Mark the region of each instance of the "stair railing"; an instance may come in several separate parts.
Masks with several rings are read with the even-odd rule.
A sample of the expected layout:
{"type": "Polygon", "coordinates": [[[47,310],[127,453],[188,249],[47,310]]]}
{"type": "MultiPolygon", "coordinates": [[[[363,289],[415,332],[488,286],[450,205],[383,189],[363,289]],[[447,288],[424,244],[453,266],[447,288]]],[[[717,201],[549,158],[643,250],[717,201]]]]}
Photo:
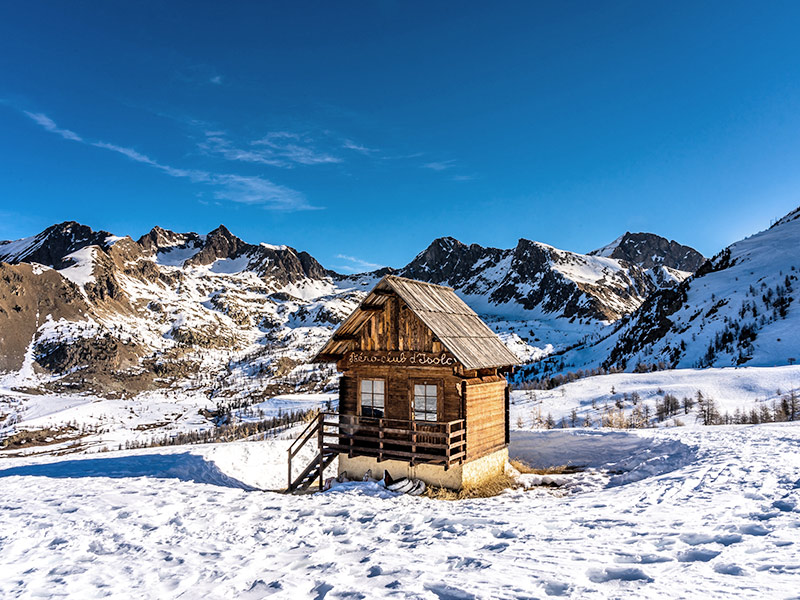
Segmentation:
{"type": "Polygon", "coordinates": [[[291,492],[293,483],[292,470],[292,460],[301,449],[312,439],[316,436],[317,441],[321,455],[322,441],[322,435],[323,413],[318,413],[308,424],[297,439],[291,444],[288,450],[288,477],[287,490],[291,492]]]}

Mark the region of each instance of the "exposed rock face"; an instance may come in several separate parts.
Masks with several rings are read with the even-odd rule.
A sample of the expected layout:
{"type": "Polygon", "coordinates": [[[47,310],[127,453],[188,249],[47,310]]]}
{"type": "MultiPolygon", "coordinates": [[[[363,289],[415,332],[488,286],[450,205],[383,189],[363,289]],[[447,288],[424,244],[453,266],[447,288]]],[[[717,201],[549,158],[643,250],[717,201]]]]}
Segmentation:
{"type": "Polygon", "coordinates": [[[476,244],[468,246],[452,237],[444,237],[436,239],[408,265],[399,271],[402,276],[423,281],[434,282],[445,282],[452,287],[460,289],[469,285],[475,276],[475,265],[482,262],[488,267],[496,266],[507,251],[495,248],[486,248],[476,244]]]}
{"type": "Polygon", "coordinates": [[[198,247],[202,246],[202,237],[195,233],[188,233],[182,234],[173,232],[156,226],[149,232],[136,241],[147,253],[154,253],[163,250],[175,247],[198,247]]]}
{"type": "Polygon", "coordinates": [[[199,252],[185,262],[186,266],[195,265],[209,265],[219,259],[234,259],[246,253],[251,247],[251,246],[232,234],[222,224],[219,227],[208,234],[199,252]]]}
{"type": "Polygon", "coordinates": [[[84,321],[89,313],[90,308],[77,286],[64,278],[55,270],[35,268],[27,264],[12,265],[0,263],[0,371],[19,369],[22,365],[26,350],[34,339],[40,327],[49,320],[56,321],[63,319],[71,321],[84,321]]]}
{"type": "Polygon", "coordinates": [[[104,231],[95,232],[90,228],[73,221],[69,221],[51,226],[36,236],[11,242],[0,242],[0,261],[14,264],[22,262],[31,263],[37,263],[59,269],[66,266],[63,261],[66,256],[76,251],[91,245],[104,245],[111,234],[104,231]]]}
{"type": "MultiPolygon", "coordinates": [[[[652,255],[642,266],[629,260],[566,252],[541,243],[523,239],[512,249],[485,248],[475,244],[468,246],[452,238],[439,238],[398,273],[403,276],[451,286],[466,296],[482,296],[489,302],[482,312],[518,312],[518,308],[568,318],[582,318],[611,322],[638,308],[647,296],[656,290],[673,286],[685,278],[687,274],[664,268],[679,262],[671,259],[659,261],[656,246],[674,250],[667,240],[653,236],[652,255]]],[[[691,261],[684,260],[680,265],[687,266],[691,261]]]]}
{"type": "Polygon", "coordinates": [[[250,244],[233,235],[225,226],[221,225],[204,237],[194,233],[177,233],[157,227],[141,238],[137,242],[145,253],[155,257],[164,256],[172,266],[211,266],[217,261],[237,261],[237,265],[221,265],[220,269],[232,268],[238,271],[245,270],[255,272],[261,277],[268,278],[281,285],[310,279],[314,280],[329,278],[337,274],[322,267],[312,256],[305,252],[299,252],[289,246],[275,246],[267,244],[250,244]]]}
{"type": "Polygon", "coordinates": [[[626,232],[625,234],[607,246],[589,253],[589,255],[608,257],[626,261],[648,269],[662,266],[693,273],[706,261],[704,256],[692,248],[650,233],[634,233],[626,232]]]}

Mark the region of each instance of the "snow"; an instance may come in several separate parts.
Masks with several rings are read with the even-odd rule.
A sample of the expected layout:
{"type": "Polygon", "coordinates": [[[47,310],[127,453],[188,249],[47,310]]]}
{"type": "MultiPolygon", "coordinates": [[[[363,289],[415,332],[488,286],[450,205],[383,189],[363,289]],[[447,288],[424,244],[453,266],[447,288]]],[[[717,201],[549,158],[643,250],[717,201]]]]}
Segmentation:
{"type": "MultiPolygon", "coordinates": [[[[695,398],[698,391],[714,400],[720,413],[734,414],[737,409],[746,413],[765,404],[771,408],[771,403],[792,390],[800,390],[800,366],[690,369],[669,370],[645,373],[620,373],[583,378],[550,390],[516,390],[512,392],[511,423],[516,424],[522,422],[524,427],[530,427],[537,418],[551,414],[557,423],[563,418],[569,420],[573,408],[582,422],[587,415],[597,426],[607,406],[614,409],[616,401],[638,394],[640,407],[648,405],[654,415],[656,401],[661,401],[666,394],[671,394],[679,399],[686,397],[695,398]]],[[[676,418],[688,426],[695,425],[696,417],[694,410],[686,415],[682,409],[676,418]]],[[[629,415],[633,409],[632,402],[626,398],[623,411],[629,415]]],[[[665,424],[674,425],[676,420],[672,419],[665,424]]]]}
{"type": "Polygon", "coordinates": [[[288,246],[284,245],[276,245],[265,243],[260,243],[260,247],[261,246],[267,249],[278,251],[284,251],[288,249],[288,246]]]}
{"type": "MultiPolygon", "coordinates": [[[[624,350],[627,368],[633,369],[638,362],[652,363],[662,360],[681,368],[701,366],[724,366],[743,364],[750,366],[766,366],[791,364],[800,358],[800,339],[794,333],[800,329],[800,297],[796,290],[800,283],[800,262],[797,251],[800,246],[800,222],[795,211],[768,229],[733,244],[724,253],[711,260],[715,270],[689,279],[685,301],[667,317],[672,324],[665,335],[650,341],[637,351],[624,350]],[[747,326],[755,336],[751,344],[741,342],[739,332],[747,326]],[[774,302],[779,293],[781,289],[786,301],[784,314],[780,314],[774,302]],[[735,343],[721,344],[719,339],[733,332],[735,343]],[[714,350],[709,357],[709,346],[714,350]]],[[[611,325],[600,343],[568,352],[563,359],[572,369],[595,366],[611,353],[615,345],[624,341],[624,336],[635,335],[640,328],[652,326],[641,321],[649,316],[646,312],[635,315],[621,330],[611,325]]],[[[667,274],[679,278],[686,274],[672,271],[667,274]]]]}
{"type": "Polygon", "coordinates": [[[800,426],[790,424],[615,432],[512,432],[511,452],[561,465],[569,457],[587,462],[583,486],[541,487],[511,491],[494,498],[451,502],[393,494],[375,483],[347,483],[321,494],[293,496],[261,491],[284,478],[286,440],[116,452],[87,456],[17,458],[0,461],[0,596],[4,597],[139,598],[456,598],[664,598],[795,597],[800,569],[800,480],[800,426]]]}
{"type": "Polygon", "coordinates": [[[595,284],[600,280],[612,278],[617,275],[625,275],[625,280],[627,280],[626,270],[618,260],[599,256],[582,255],[561,251],[553,248],[553,253],[561,259],[553,262],[553,268],[576,283],[595,284]]]}
{"type": "Polygon", "coordinates": [[[594,250],[586,254],[593,255],[603,257],[611,257],[614,251],[619,245],[622,241],[626,234],[624,234],[617,238],[609,244],[601,248],[594,250]]]}
{"type": "Polygon", "coordinates": [[[93,273],[94,267],[95,255],[97,248],[93,246],[87,246],[76,251],[64,257],[66,261],[72,261],[71,265],[57,271],[63,276],[74,283],[82,289],[88,283],[95,283],[95,278],[93,273]]]}
{"type": "Polygon", "coordinates": [[[159,250],[156,255],[155,260],[156,264],[163,266],[180,267],[184,265],[185,261],[196,255],[202,248],[201,246],[193,247],[185,247],[175,246],[165,250],[159,250]]]}
{"type": "Polygon", "coordinates": [[[250,254],[246,254],[233,259],[228,258],[215,260],[209,268],[212,273],[223,274],[229,274],[238,273],[245,270],[251,261],[250,254]]]}
{"type": "Polygon", "coordinates": [[[52,267],[38,263],[32,262],[34,263],[30,263],[32,271],[35,275],[39,275],[47,271],[52,270],[52,267]]]}
{"type": "Polygon", "coordinates": [[[110,235],[105,238],[104,243],[105,246],[112,246],[116,243],[124,239],[128,236],[122,236],[110,235]]]}
{"type": "Polygon", "coordinates": [[[40,247],[43,242],[46,238],[40,236],[40,235],[23,238],[12,241],[0,242],[0,260],[7,262],[17,261],[22,259],[40,247]]]}
{"type": "Polygon", "coordinates": [[[286,394],[278,395],[263,402],[251,405],[253,411],[262,413],[266,417],[276,417],[280,415],[295,411],[306,411],[312,409],[328,406],[335,407],[338,403],[338,392],[336,393],[286,394]]]}

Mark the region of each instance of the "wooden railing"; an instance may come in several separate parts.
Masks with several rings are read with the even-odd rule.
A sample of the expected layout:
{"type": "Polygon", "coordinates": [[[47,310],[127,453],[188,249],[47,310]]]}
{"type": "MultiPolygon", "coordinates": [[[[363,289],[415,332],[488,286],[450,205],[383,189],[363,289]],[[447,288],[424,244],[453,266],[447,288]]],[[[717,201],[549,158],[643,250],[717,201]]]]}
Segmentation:
{"type": "MultiPolygon", "coordinates": [[[[315,437],[320,450],[322,443],[322,429],[323,417],[320,413],[310,421],[301,433],[290,446],[288,450],[288,490],[291,491],[295,481],[293,473],[293,460],[297,453],[309,442],[315,437]]],[[[315,459],[318,463],[320,470],[322,467],[322,453],[318,451],[318,455],[315,459]]],[[[306,468],[301,477],[301,478],[313,469],[313,463],[306,468]]]]}
{"type": "Polygon", "coordinates": [[[377,458],[379,462],[383,460],[399,460],[413,464],[440,464],[446,469],[455,464],[461,464],[466,459],[466,427],[463,419],[448,422],[403,420],[360,416],[332,413],[320,413],[320,430],[303,433],[310,437],[315,432],[321,437],[321,451],[344,453],[350,456],[368,456],[377,458]]]}

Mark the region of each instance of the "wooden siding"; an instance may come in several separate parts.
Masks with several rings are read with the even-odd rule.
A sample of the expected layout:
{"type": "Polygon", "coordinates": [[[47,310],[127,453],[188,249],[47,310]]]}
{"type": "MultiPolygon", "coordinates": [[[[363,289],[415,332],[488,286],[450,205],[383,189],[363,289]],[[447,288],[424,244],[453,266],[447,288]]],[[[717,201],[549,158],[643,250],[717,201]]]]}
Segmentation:
{"type": "Polygon", "coordinates": [[[382,311],[373,313],[362,326],[357,336],[355,350],[368,351],[413,351],[433,353],[445,352],[445,348],[435,337],[433,333],[405,304],[398,296],[391,296],[386,298],[382,311]]]}
{"type": "Polygon", "coordinates": [[[356,414],[357,406],[356,382],[352,376],[344,375],[340,378],[339,387],[339,411],[345,414],[356,414]]]}
{"type": "Polygon", "coordinates": [[[366,378],[371,379],[382,378],[386,382],[385,395],[385,417],[393,419],[412,419],[413,384],[425,381],[439,385],[438,421],[450,421],[463,418],[461,397],[459,391],[460,378],[452,374],[452,369],[415,367],[406,368],[387,366],[361,366],[348,370],[342,381],[347,380],[343,387],[344,392],[340,392],[340,410],[343,414],[358,415],[360,411],[359,402],[360,380],[366,378]]]}
{"type": "Polygon", "coordinates": [[[507,416],[505,402],[505,391],[507,384],[504,378],[496,377],[466,380],[463,386],[465,397],[467,436],[467,461],[474,460],[506,446],[506,430],[507,416]]]}

